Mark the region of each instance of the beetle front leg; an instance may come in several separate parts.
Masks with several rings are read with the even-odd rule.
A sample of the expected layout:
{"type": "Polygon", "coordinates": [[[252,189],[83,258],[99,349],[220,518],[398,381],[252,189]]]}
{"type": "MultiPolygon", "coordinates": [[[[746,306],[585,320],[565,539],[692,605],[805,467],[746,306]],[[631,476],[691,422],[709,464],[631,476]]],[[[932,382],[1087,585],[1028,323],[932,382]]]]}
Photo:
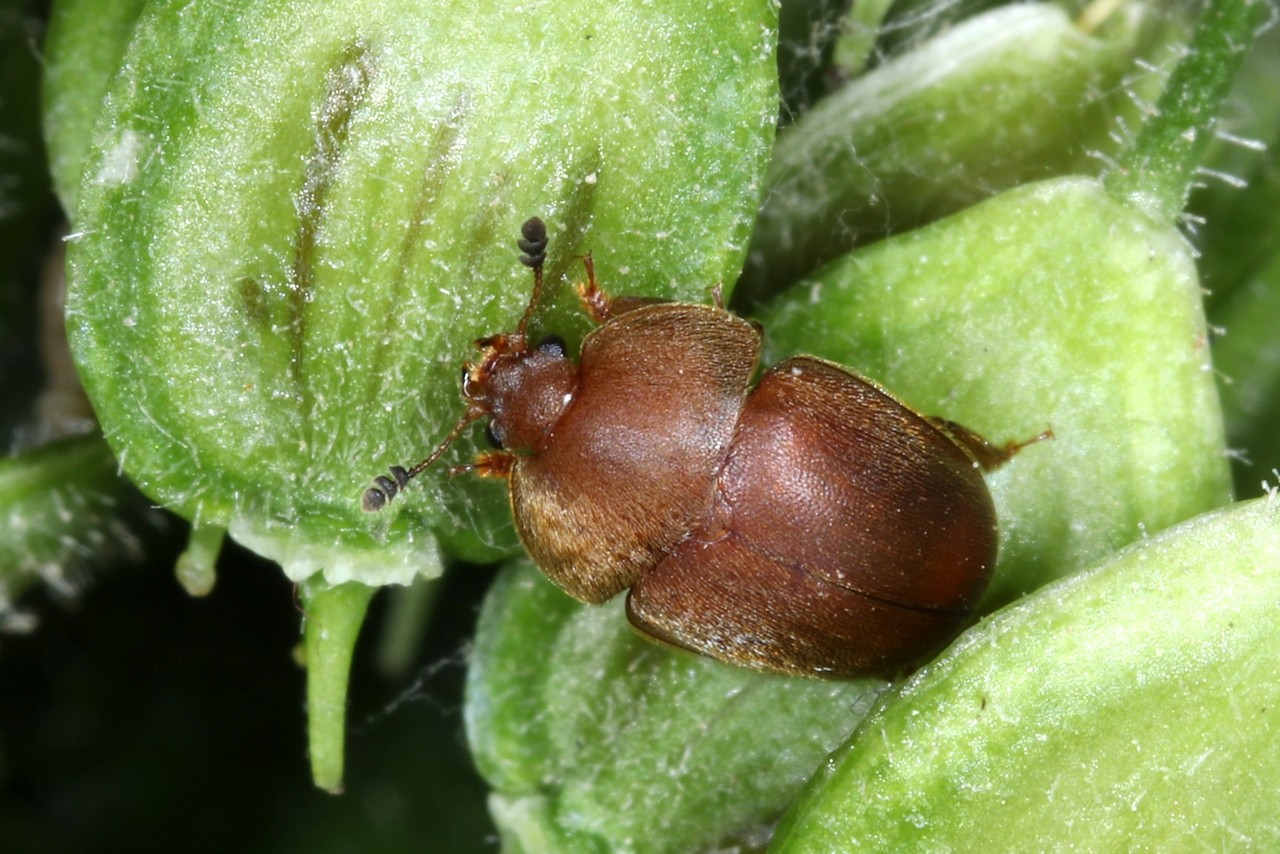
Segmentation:
{"type": "Polygon", "coordinates": [[[653,297],[631,296],[611,297],[600,286],[595,274],[592,256],[589,252],[583,259],[587,280],[578,284],[576,290],[587,314],[598,324],[602,324],[619,315],[644,306],[668,302],[669,300],[653,297]]]}
{"type": "Polygon", "coordinates": [[[450,477],[466,473],[472,473],[481,477],[509,479],[514,465],[515,457],[512,453],[504,451],[478,453],[473,463],[451,467],[449,473],[450,477]]]}
{"type": "Polygon", "coordinates": [[[586,312],[598,324],[602,324],[608,321],[613,314],[610,304],[612,300],[600,286],[595,274],[592,256],[589,252],[583,259],[587,280],[577,283],[576,290],[586,312]]]}

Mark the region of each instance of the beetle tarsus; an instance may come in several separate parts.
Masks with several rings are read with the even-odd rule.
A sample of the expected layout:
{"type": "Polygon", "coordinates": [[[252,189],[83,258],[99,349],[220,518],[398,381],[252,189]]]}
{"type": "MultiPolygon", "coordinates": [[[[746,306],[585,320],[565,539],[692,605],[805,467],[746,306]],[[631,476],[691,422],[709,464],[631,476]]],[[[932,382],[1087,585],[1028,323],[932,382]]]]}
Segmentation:
{"type": "Polygon", "coordinates": [[[592,256],[589,252],[582,260],[586,273],[586,280],[577,284],[578,297],[589,317],[597,324],[603,324],[625,313],[648,306],[670,302],[662,298],[643,296],[611,296],[601,287],[595,274],[592,256]]]}
{"type": "Polygon", "coordinates": [[[510,477],[514,466],[515,458],[511,453],[502,451],[479,453],[473,463],[469,465],[450,470],[451,476],[457,473],[469,473],[486,478],[506,479],[510,477]]]}

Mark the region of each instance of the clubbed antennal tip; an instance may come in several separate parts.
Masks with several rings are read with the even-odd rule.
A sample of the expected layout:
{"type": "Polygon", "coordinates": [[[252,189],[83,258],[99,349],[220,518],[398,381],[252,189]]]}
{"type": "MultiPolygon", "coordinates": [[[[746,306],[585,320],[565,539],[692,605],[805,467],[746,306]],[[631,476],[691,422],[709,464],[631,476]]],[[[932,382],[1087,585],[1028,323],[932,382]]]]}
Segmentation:
{"type": "Polygon", "coordinates": [[[403,467],[396,465],[389,468],[391,477],[379,476],[374,479],[375,485],[366,490],[362,499],[362,509],[366,512],[375,512],[383,509],[408,482],[410,478],[408,471],[403,467]]]}
{"type": "Polygon", "coordinates": [[[462,416],[451,431],[432,452],[428,457],[409,469],[395,464],[389,468],[390,477],[383,475],[374,478],[374,485],[366,490],[362,498],[362,509],[366,512],[376,512],[381,510],[414,478],[434,463],[443,453],[461,434],[464,429],[484,413],[479,410],[468,412],[462,416]]]}
{"type": "Polygon", "coordinates": [[[548,242],[547,231],[544,223],[539,217],[532,217],[524,223],[521,230],[522,238],[516,243],[523,253],[520,257],[520,261],[527,266],[534,268],[541,267],[545,261],[545,253],[548,242]]]}

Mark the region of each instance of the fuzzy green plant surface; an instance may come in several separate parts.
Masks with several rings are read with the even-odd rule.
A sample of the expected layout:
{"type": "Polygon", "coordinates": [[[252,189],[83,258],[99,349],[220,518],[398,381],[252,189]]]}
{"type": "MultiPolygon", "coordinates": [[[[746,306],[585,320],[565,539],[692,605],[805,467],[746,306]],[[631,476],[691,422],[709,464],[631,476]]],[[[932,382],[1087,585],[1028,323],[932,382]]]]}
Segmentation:
{"type": "Polygon", "coordinates": [[[832,757],[781,826],[770,850],[785,852],[928,850],[1177,850],[1199,845],[1227,850],[1270,850],[1280,843],[1276,788],[1280,764],[1273,748],[1280,686],[1275,677],[1280,637],[1273,611],[1280,600],[1280,493],[1202,516],[1123,551],[1097,567],[1049,586],[984,622],[875,708],[848,744],[832,757]]]}
{"type": "Polygon", "coordinates": [[[482,446],[476,426],[381,513],[363,512],[360,498],[374,476],[425,457],[461,415],[456,373],[478,337],[514,328],[532,284],[515,245],[521,222],[537,214],[550,226],[546,292],[530,329],[578,341],[589,327],[571,290],[588,251],[607,290],[707,303],[714,284],[765,326],[767,362],[805,351],[850,365],[919,410],[967,424],[999,444],[1053,431],[987,478],[999,513],[1001,560],[975,626],[909,680],[834,683],[767,676],[659,649],[630,633],[619,604],[578,606],[517,558],[503,571],[483,607],[466,678],[466,735],[505,851],[922,850],[1250,845],[1275,841],[1280,781],[1268,754],[1276,695],[1276,498],[1233,505],[1232,457],[1240,493],[1261,495],[1278,450],[1280,254],[1277,250],[1275,34],[1266,32],[1241,71],[1249,44],[1276,7],[1265,0],[1032,4],[858,3],[851,17],[825,0],[682,2],[229,2],[57,0],[51,13],[43,89],[49,168],[70,223],[68,333],[103,434],[5,465],[0,495],[14,520],[0,553],[44,555],[112,523],[111,507],[37,488],[46,477],[103,490],[118,466],[150,499],[193,525],[177,577],[191,593],[209,592],[225,535],[279,564],[297,587],[304,626],[312,773],[322,789],[343,789],[348,669],[372,593],[437,577],[448,563],[506,561],[519,552],[502,483],[445,474],[482,446]],[[1149,726],[1183,709],[1184,726],[1149,726]],[[985,825],[1005,809],[1002,838],[985,825]]]}
{"type": "MultiPolygon", "coordinates": [[[[197,588],[209,586],[207,564],[220,528],[308,585],[308,633],[327,634],[345,585],[405,584],[441,573],[441,554],[490,561],[517,548],[500,487],[429,479],[381,514],[362,511],[360,497],[374,475],[425,456],[458,417],[456,370],[476,337],[515,325],[531,284],[514,247],[521,221],[538,214],[552,225],[549,306],[572,299],[563,283],[581,274],[580,256],[606,242],[629,266],[613,271],[615,288],[693,299],[739,270],[776,114],[775,11],[763,0],[721,6],[710,21],[699,4],[631,5],[409,3],[259,4],[107,6],[100,14],[120,40],[80,52],[95,17],[71,3],[57,17],[47,113],[63,186],[78,151],[86,152],[74,187],[62,191],[72,215],[67,315],[72,348],[105,435],[125,472],[155,501],[191,521],[200,538],[183,573],[197,588]],[[94,120],[86,122],[82,77],[104,92],[94,120]]],[[[309,657],[317,682],[341,688],[345,657],[309,657]]],[[[311,706],[342,713],[342,692],[311,706]]],[[[313,756],[341,757],[341,749],[313,744],[313,756]]],[[[317,776],[337,787],[340,764],[317,776]]],[[[450,460],[463,460],[475,447],[468,438],[450,460]]],[[[341,720],[323,729],[341,735],[341,720]]]]}
{"type": "MultiPolygon", "coordinates": [[[[998,443],[1054,432],[988,477],[1001,517],[1002,557],[983,611],[1008,602],[905,684],[891,684],[865,722],[865,704],[885,683],[850,683],[845,693],[744,673],[690,682],[672,703],[669,673],[693,672],[700,664],[629,637],[614,615],[563,603],[564,616],[544,602],[552,593],[517,569],[492,596],[481,624],[469,695],[469,734],[482,769],[498,791],[490,803],[510,851],[688,851],[732,844],[783,850],[1016,850],[1108,845],[1149,848],[1274,838],[1275,774],[1272,763],[1250,759],[1273,740],[1275,623],[1266,617],[1279,601],[1270,586],[1277,555],[1275,498],[1225,510],[1233,495],[1195,249],[1174,225],[1204,149],[1185,145],[1221,100],[1264,9],[1225,3],[1206,12],[1172,81],[1118,161],[1124,179],[1076,175],[1027,182],[938,220],[842,256],[759,307],[771,359],[806,351],[853,365],[919,408],[973,426],[998,443]],[[794,760],[816,738],[844,725],[852,732],[796,800],[794,760]],[[1186,725],[1151,729],[1149,723],[1184,705],[1197,708],[1186,725]],[[749,707],[750,698],[777,689],[804,701],[749,707]],[[1009,831],[995,836],[985,824],[1005,811],[1009,831]],[[1194,780],[1206,784],[1192,799],[1177,794],[1194,780]],[[1239,679],[1250,683],[1246,700],[1232,689],[1239,679]],[[755,749],[780,758],[764,768],[755,749]],[[718,767],[720,784],[708,781],[706,766],[718,767]],[[742,797],[722,802],[725,785],[742,797]],[[518,650],[549,650],[533,660],[518,650]],[[734,811],[754,798],[750,816],[734,811]]],[[[847,231],[839,191],[802,197],[800,214],[847,231]]],[[[1032,15],[1037,7],[996,10],[965,24],[971,31],[1032,15]]],[[[871,92],[918,55],[888,61],[855,84],[871,92]]],[[[784,133],[834,137],[832,130],[802,118],[784,133]]],[[[893,145],[911,144],[910,123],[899,121],[893,145]]],[[[915,91],[905,86],[895,109],[908,110],[915,91]]],[[[919,52],[964,34],[958,26],[919,52]]],[[[875,153],[850,159],[859,166],[876,163],[875,153]]],[[[798,145],[781,136],[778,156],[798,145]]]]}

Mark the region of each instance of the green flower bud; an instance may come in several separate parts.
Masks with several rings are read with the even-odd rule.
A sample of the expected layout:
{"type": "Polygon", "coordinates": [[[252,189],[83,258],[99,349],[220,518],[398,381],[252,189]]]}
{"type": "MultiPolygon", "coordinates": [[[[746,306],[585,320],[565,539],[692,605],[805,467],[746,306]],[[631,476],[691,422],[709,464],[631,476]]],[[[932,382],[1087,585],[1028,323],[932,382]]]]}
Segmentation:
{"type": "MultiPolygon", "coordinates": [[[[756,223],[739,299],[769,295],[854,247],[892,232],[902,232],[961,209],[1000,190],[1052,175],[1092,171],[1117,148],[1117,121],[1141,121],[1134,113],[1132,88],[1124,85],[1136,56],[1155,56],[1172,30],[1165,17],[1151,14],[1142,4],[1128,4],[1096,31],[1086,31],[1052,4],[1013,4],[978,15],[890,60],[829,96],[781,134],[766,178],[766,199],[756,223]]],[[[1159,77],[1151,74],[1142,85],[1159,85],[1159,77]]]]}
{"type": "Polygon", "coordinates": [[[45,74],[43,82],[44,125],[50,172],[57,195],[69,216],[75,212],[81,173],[89,151],[94,122],[114,76],[118,72],[145,0],[58,0],[52,7],[45,43],[45,74]]]}
{"type": "Polygon", "coordinates": [[[1107,849],[1117,844],[1161,851],[1185,848],[1191,840],[1216,840],[1227,848],[1271,849],[1280,843],[1275,807],[1280,758],[1274,748],[1274,716],[1280,697],[1275,651],[1280,647],[1280,623],[1273,612],[1280,597],[1280,500],[1274,495],[1193,519],[1070,579],[1048,586],[983,623],[884,701],[822,770],[778,830],[771,852],[972,848],[976,839],[988,850],[1107,849]]]}

